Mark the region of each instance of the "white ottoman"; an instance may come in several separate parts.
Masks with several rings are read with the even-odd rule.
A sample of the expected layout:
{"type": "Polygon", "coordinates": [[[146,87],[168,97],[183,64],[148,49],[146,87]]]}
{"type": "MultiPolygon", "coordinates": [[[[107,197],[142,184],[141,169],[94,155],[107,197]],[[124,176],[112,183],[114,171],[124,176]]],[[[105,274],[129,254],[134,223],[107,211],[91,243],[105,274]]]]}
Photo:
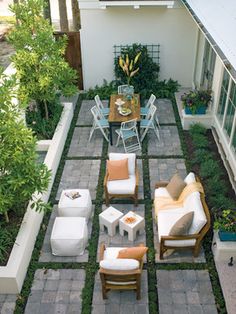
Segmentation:
{"type": "Polygon", "coordinates": [[[88,221],[91,215],[92,209],[92,203],[90,193],[88,189],[72,189],[68,190],[64,190],[62,191],[58,206],[58,215],[64,217],[85,217],[87,221],[88,221]],[[78,192],[81,196],[77,198],[73,199],[72,199],[65,195],[67,194],[68,196],[71,192],[75,192],[74,193],[78,192]]]}
{"type": "Polygon", "coordinates": [[[52,252],[53,255],[62,256],[75,256],[83,254],[88,241],[88,232],[86,220],[84,217],[56,217],[53,227],[50,240],[51,244],[52,252]]]}
{"type": "Polygon", "coordinates": [[[117,227],[119,223],[119,219],[123,216],[123,213],[111,206],[105,210],[101,213],[99,215],[99,220],[100,230],[103,231],[104,231],[104,226],[106,226],[108,230],[108,234],[111,236],[114,236],[116,232],[116,225],[117,227]]]}

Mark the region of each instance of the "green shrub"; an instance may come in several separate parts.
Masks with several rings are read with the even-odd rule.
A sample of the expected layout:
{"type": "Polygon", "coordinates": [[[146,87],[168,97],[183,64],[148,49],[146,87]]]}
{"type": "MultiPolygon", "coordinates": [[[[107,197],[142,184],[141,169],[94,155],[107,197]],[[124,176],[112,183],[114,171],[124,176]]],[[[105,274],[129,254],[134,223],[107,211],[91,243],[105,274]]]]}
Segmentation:
{"type": "Polygon", "coordinates": [[[196,124],[192,124],[190,127],[189,132],[192,137],[195,134],[201,134],[206,135],[207,131],[207,130],[203,125],[199,123],[194,123],[196,124]]]}
{"type": "Polygon", "coordinates": [[[94,98],[97,94],[99,95],[101,99],[109,99],[111,95],[111,94],[115,94],[117,93],[118,83],[115,81],[111,81],[109,84],[105,79],[103,82],[103,85],[99,87],[97,84],[94,88],[91,88],[86,92],[85,97],[87,99],[94,99],[94,98]]]}
{"type": "MultiPolygon", "coordinates": [[[[130,84],[134,86],[136,92],[140,92],[144,89],[152,89],[153,85],[158,81],[159,65],[155,63],[149,55],[146,47],[140,44],[133,44],[132,46],[126,47],[121,50],[121,55],[123,59],[126,59],[126,55],[128,55],[130,60],[135,58],[138,53],[141,52],[141,54],[137,62],[136,67],[139,67],[139,70],[131,80],[130,84]]],[[[117,81],[121,84],[127,84],[127,77],[122,69],[119,64],[119,56],[114,59],[115,70],[115,74],[117,81]]]]}
{"type": "Polygon", "coordinates": [[[206,189],[206,194],[209,195],[216,195],[220,194],[222,195],[226,194],[227,190],[227,187],[224,181],[225,180],[220,179],[220,175],[218,173],[213,176],[208,178],[206,182],[207,182],[205,189],[206,189]]]}
{"type": "Polygon", "coordinates": [[[208,178],[214,176],[215,174],[222,175],[222,171],[217,161],[209,159],[204,161],[203,161],[200,166],[200,176],[204,178],[208,178]]]}
{"type": "Polygon", "coordinates": [[[37,108],[37,106],[32,103],[32,104],[28,106],[26,113],[26,119],[27,125],[31,128],[38,139],[50,139],[52,138],[55,131],[55,129],[60,119],[63,108],[59,101],[49,105],[49,113],[50,119],[46,121],[43,117],[44,115],[41,111],[41,107],[37,108]]]}
{"type": "Polygon", "coordinates": [[[32,135],[32,131],[26,127],[24,121],[22,121],[20,109],[12,103],[12,97],[15,96],[15,86],[16,82],[15,77],[11,78],[7,77],[0,71],[0,79],[1,83],[0,88],[0,139],[5,139],[0,141],[0,173],[0,214],[4,214],[8,222],[8,214],[9,210],[24,213],[28,201],[32,200],[35,207],[38,210],[46,209],[45,205],[39,200],[33,200],[33,193],[36,192],[41,193],[46,190],[50,179],[50,172],[44,163],[37,164],[36,143],[36,138],[32,135]]]}
{"type": "Polygon", "coordinates": [[[194,151],[194,157],[192,161],[193,164],[197,163],[198,164],[199,164],[208,159],[212,159],[213,158],[213,154],[209,151],[208,150],[203,148],[199,148],[194,151]]]}
{"type": "Polygon", "coordinates": [[[196,148],[207,148],[209,144],[208,145],[208,140],[206,136],[202,134],[198,133],[194,133],[196,134],[193,134],[192,139],[193,143],[196,148]]]}
{"type": "Polygon", "coordinates": [[[13,245],[15,240],[16,235],[18,230],[15,228],[9,228],[9,230],[7,230],[5,226],[0,225],[0,265],[2,265],[5,260],[6,260],[8,256],[8,252],[13,245]]]}
{"type": "Polygon", "coordinates": [[[232,199],[224,195],[220,194],[216,195],[212,195],[208,197],[209,203],[211,207],[222,208],[234,208],[235,206],[235,200],[232,199]]]}

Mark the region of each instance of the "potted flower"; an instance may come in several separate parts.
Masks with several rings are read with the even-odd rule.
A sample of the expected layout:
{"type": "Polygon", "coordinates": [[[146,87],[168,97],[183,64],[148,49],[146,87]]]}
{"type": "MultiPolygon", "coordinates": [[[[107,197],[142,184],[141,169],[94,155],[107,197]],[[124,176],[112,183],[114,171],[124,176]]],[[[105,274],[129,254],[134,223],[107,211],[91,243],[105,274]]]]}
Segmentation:
{"type": "Polygon", "coordinates": [[[181,97],[181,98],[183,105],[186,114],[205,114],[210,101],[211,101],[212,97],[211,96],[211,90],[192,90],[187,93],[184,93],[181,97]]]}
{"type": "Polygon", "coordinates": [[[225,210],[220,209],[219,210],[215,212],[214,217],[215,218],[214,225],[214,229],[218,231],[219,237],[221,241],[236,241],[236,209],[223,209],[225,210]]]}

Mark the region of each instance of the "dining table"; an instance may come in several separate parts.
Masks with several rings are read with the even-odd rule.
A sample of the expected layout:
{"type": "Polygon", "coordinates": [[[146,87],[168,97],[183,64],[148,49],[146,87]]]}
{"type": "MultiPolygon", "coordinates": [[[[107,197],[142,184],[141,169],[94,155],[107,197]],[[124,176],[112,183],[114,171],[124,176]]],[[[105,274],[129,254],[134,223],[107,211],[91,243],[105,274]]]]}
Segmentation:
{"type": "Polygon", "coordinates": [[[131,99],[127,99],[126,95],[116,94],[112,94],[110,97],[110,109],[108,118],[109,126],[109,132],[110,144],[113,145],[112,131],[113,127],[115,127],[120,126],[122,122],[126,122],[130,120],[135,119],[137,120],[137,125],[139,133],[140,131],[140,123],[141,119],[140,110],[140,95],[138,94],[134,94],[131,99]],[[119,110],[119,107],[130,109],[130,113],[128,114],[122,115],[119,110]],[[117,105],[122,101],[123,102],[122,106],[117,105]]]}

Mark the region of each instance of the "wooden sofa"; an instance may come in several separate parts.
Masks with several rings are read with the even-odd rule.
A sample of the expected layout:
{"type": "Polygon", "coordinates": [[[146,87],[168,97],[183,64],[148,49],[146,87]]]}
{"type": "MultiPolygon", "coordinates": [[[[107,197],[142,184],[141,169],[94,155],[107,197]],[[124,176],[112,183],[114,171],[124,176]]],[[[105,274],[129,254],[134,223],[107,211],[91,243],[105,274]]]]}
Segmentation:
{"type": "MultiPolygon", "coordinates": [[[[156,216],[158,232],[160,247],[160,251],[159,255],[160,259],[163,259],[163,255],[168,249],[183,250],[192,250],[194,257],[197,257],[199,254],[201,242],[204,237],[208,231],[210,227],[210,215],[208,207],[205,201],[205,197],[204,193],[196,192],[191,193],[183,203],[183,207],[160,210],[156,216]],[[173,236],[169,236],[169,232],[171,228],[175,223],[179,219],[185,214],[190,211],[194,211],[194,216],[192,225],[189,230],[189,234],[185,235],[173,236]],[[196,230],[197,232],[193,231],[196,230]]],[[[157,182],[155,189],[155,198],[161,195],[167,197],[167,191],[165,188],[169,182],[157,182]]],[[[191,173],[184,179],[192,178],[191,180],[195,177],[195,181],[199,182],[201,181],[191,173]]]]}

